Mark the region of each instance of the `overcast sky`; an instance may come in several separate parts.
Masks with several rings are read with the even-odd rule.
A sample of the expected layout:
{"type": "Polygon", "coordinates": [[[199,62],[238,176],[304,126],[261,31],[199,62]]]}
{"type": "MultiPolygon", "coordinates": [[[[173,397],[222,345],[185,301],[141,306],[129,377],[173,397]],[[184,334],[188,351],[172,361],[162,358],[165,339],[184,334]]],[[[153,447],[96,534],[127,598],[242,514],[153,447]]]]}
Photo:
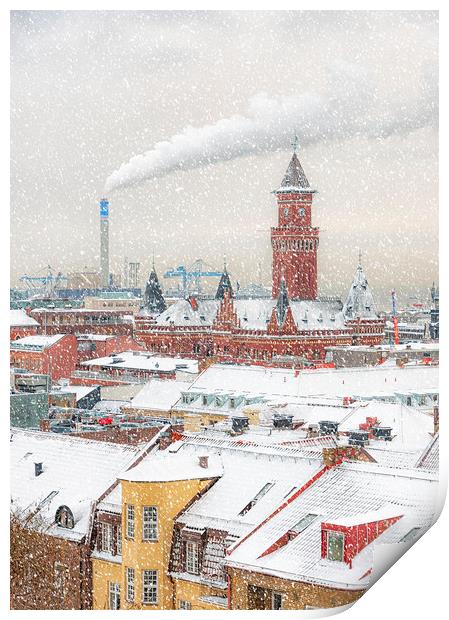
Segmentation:
{"type": "Polygon", "coordinates": [[[158,272],[200,258],[221,269],[224,254],[233,277],[243,284],[257,280],[261,262],[263,283],[271,284],[270,228],[276,221],[275,198],[270,192],[279,185],[290,159],[292,135],[296,129],[301,143],[299,157],[311,184],[319,191],[314,200],[314,223],[320,226],[319,273],[320,294],[346,295],[361,247],[368,280],[382,302],[394,286],[402,306],[412,294],[423,295],[438,275],[438,29],[436,12],[50,12],[12,12],[12,200],[11,217],[12,279],[40,271],[47,265],[64,272],[99,267],[99,216],[96,202],[105,191],[110,199],[111,271],[121,272],[124,256],[141,262],[143,279],[150,268],[153,251],[158,272]]]}

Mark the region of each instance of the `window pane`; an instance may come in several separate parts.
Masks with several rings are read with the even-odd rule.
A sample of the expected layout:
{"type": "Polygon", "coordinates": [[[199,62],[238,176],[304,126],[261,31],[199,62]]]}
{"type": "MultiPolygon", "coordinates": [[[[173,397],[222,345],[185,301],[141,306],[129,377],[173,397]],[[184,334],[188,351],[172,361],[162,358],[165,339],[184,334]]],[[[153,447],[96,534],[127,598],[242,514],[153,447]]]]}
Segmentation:
{"type": "Polygon", "coordinates": [[[272,609],[274,610],[278,610],[282,609],[282,594],[280,593],[274,592],[272,596],[272,609]]]}
{"type": "Polygon", "coordinates": [[[198,544],[194,542],[188,541],[186,544],[186,572],[194,574],[198,574],[199,570],[198,544]]]}
{"type": "Polygon", "coordinates": [[[135,514],[133,505],[127,505],[126,515],[126,519],[127,537],[131,539],[135,538],[134,537],[134,533],[135,525],[134,516],[135,514]]]}
{"type": "Polygon", "coordinates": [[[144,506],[143,509],[143,540],[157,540],[158,535],[157,526],[157,507],[151,506],[144,506]]]}
{"type": "Polygon", "coordinates": [[[327,556],[329,560],[339,561],[343,561],[343,555],[344,537],[342,533],[334,532],[328,532],[327,537],[328,544],[327,551],[327,556]]]}
{"type": "Polygon", "coordinates": [[[134,601],[135,590],[134,587],[134,580],[135,572],[133,568],[127,568],[127,575],[126,573],[127,581],[127,600],[131,602],[134,601]]]}
{"type": "Polygon", "coordinates": [[[143,602],[157,604],[157,571],[153,570],[144,570],[142,574],[142,580],[143,602]]]}
{"type": "Polygon", "coordinates": [[[123,527],[119,526],[117,528],[117,553],[118,555],[122,555],[122,528],[123,527]]]}
{"type": "Polygon", "coordinates": [[[116,610],[120,609],[120,585],[117,583],[109,582],[109,609],[116,610]]]}

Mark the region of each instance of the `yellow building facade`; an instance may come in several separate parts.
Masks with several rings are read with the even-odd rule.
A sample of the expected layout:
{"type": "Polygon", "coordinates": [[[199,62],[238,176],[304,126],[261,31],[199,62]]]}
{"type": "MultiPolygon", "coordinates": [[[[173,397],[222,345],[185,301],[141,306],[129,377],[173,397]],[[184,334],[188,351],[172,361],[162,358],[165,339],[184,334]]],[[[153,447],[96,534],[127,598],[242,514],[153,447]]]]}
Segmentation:
{"type": "MultiPolygon", "coordinates": [[[[195,601],[202,595],[216,595],[215,589],[186,582],[180,583],[169,574],[174,522],[179,513],[213,484],[217,477],[212,471],[210,477],[205,468],[204,475],[181,480],[170,479],[149,481],[139,479],[121,479],[121,556],[99,558],[98,554],[92,558],[93,582],[93,608],[98,610],[115,608],[118,599],[120,609],[170,610],[182,608],[181,601],[195,604],[191,608],[206,609],[220,608],[204,602],[198,608],[195,601]]],[[[151,458],[146,466],[151,478],[151,458]]],[[[137,478],[142,477],[143,472],[138,472],[137,478]]]]}

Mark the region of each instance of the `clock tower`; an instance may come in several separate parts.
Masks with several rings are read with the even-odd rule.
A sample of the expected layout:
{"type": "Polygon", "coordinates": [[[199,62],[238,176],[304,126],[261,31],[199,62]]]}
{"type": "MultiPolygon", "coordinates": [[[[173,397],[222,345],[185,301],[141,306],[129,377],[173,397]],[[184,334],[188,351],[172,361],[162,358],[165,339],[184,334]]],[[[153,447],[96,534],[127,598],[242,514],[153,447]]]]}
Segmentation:
{"type": "Polygon", "coordinates": [[[278,226],[271,228],[271,240],[273,256],[272,273],[272,297],[277,298],[279,294],[281,279],[284,278],[287,293],[290,299],[305,300],[314,300],[317,296],[317,251],[319,240],[319,229],[312,226],[312,205],[313,195],[317,191],[311,188],[297,156],[298,144],[298,139],[296,135],[293,145],[293,155],[279,189],[275,190],[278,206],[278,226]]]}

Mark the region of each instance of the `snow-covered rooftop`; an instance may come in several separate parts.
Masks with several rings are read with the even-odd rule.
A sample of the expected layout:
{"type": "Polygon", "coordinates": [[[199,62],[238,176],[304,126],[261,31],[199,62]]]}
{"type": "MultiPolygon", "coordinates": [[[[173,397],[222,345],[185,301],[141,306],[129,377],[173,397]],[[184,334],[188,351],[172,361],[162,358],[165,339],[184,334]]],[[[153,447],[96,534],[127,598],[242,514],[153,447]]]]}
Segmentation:
{"type": "Polygon", "coordinates": [[[170,357],[161,357],[149,352],[131,351],[124,351],[124,352],[113,354],[106,357],[90,359],[81,363],[81,365],[91,367],[96,366],[140,370],[147,370],[157,372],[173,372],[177,370],[182,370],[183,372],[198,373],[198,360],[170,357]]]}
{"type": "Polygon", "coordinates": [[[39,323],[34,319],[27,314],[24,310],[18,309],[10,309],[10,327],[38,327],[39,323]]]}
{"type": "Polygon", "coordinates": [[[36,519],[42,518],[48,533],[75,540],[81,540],[87,533],[93,504],[116,480],[119,472],[130,466],[143,448],[129,445],[121,445],[52,433],[17,429],[12,429],[11,434],[10,451],[11,465],[10,469],[12,508],[26,515],[36,512],[36,519]],[[55,524],[56,509],[65,504],[73,513],[75,523],[73,529],[66,529],[55,524]],[[42,463],[43,471],[39,476],[35,476],[35,463],[42,463]]]}
{"type": "MultiPolygon", "coordinates": [[[[255,446],[246,451],[233,449],[231,444],[228,448],[224,442],[219,449],[223,465],[223,475],[208,491],[179,517],[178,521],[190,527],[203,527],[220,529],[236,536],[240,536],[250,531],[251,527],[265,518],[278,505],[318,471],[322,464],[321,458],[299,453],[293,454],[271,451],[264,452],[255,446]],[[260,494],[253,507],[245,511],[246,506],[256,498],[260,494]]],[[[180,447],[175,444],[181,454],[188,454],[193,458],[198,454],[204,454],[207,450],[215,452],[212,441],[207,445],[193,438],[182,443],[180,447]]]]}
{"type": "Polygon", "coordinates": [[[11,348],[19,350],[28,350],[32,349],[39,350],[43,350],[52,346],[66,335],[64,334],[57,334],[53,335],[36,335],[28,336],[18,339],[10,343],[11,348]]]}
{"type": "MultiPolygon", "coordinates": [[[[337,301],[296,301],[291,300],[290,305],[295,322],[299,330],[303,331],[318,330],[337,330],[345,329],[344,317],[341,311],[341,303],[337,301]]],[[[163,326],[210,327],[213,323],[218,312],[220,300],[197,300],[196,309],[194,309],[188,300],[181,299],[172,304],[156,318],[156,325],[163,326]]],[[[266,331],[276,300],[270,299],[234,299],[233,303],[241,329],[266,331]]]]}
{"type": "Polygon", "coordinates": [[[121,480],[137,482],[161,482],[196,479],[209,479],[219,477],[223,474],[223,467],[221,457],[215,454],[209,455],[205,452],[201,452],[201,456],[208,455],[208,466],[203,468],[200,464],[199,455],[183,453],[173,453],[166,451],[161,451],[156,453],[150,458],[142,460],[139,464],[120,475],[121,480]]]}
{"type": "Polygon", "coordinates": [[[187,382],[175,380],[170,381],[154,379],[144,385],[140,392],[131,400],[131,407],[138,408],[165,411],[169,411],[176,403],[179,399],[182,391],[187,391],[191,384],[187,382]]]}
{"type": "Polygon", "coordinates": [[[393,395],[397,392],[418,388],[423,389],[430,388],[438,391],[438,367],[420,365],[403,367],[368,367],[331,369],[297,370],[256,366],[213,364],[199,375],[189,388],[190,392],[212,393],[216,391],[224,392],[229,391],[266,396],[267,398],[309,396],[336,397],[353,396],[365,397],[379,395],[393,395]]]}
{"type": "Polygon", "coordinates": [[[248,570],[258,571],[294,580],[359,590],[369,584],[369,572],[373,567],[373,548],[380,543],[397,543],[414,528],[427,529],[434,520],[438,495],[438,483],[435,476],[412,471],[383,470],[374,464],[358,463],[344,463],[327,471],[297,497],[276,513],[263,524],[253,529],[252,533],[234,544],[226,562],[232,566],[241,566],[248,570]],[[348,564],[321,558],[321,524],[337,522],[354,523],[373,518],[375,514],[384,514],[385,509],[392,516],[402,516],[399,520],[355,557],[351,568],[348,564]],[[308,515],[312,520],[304,530],[271,553],[268,549],[308,515]]]}

